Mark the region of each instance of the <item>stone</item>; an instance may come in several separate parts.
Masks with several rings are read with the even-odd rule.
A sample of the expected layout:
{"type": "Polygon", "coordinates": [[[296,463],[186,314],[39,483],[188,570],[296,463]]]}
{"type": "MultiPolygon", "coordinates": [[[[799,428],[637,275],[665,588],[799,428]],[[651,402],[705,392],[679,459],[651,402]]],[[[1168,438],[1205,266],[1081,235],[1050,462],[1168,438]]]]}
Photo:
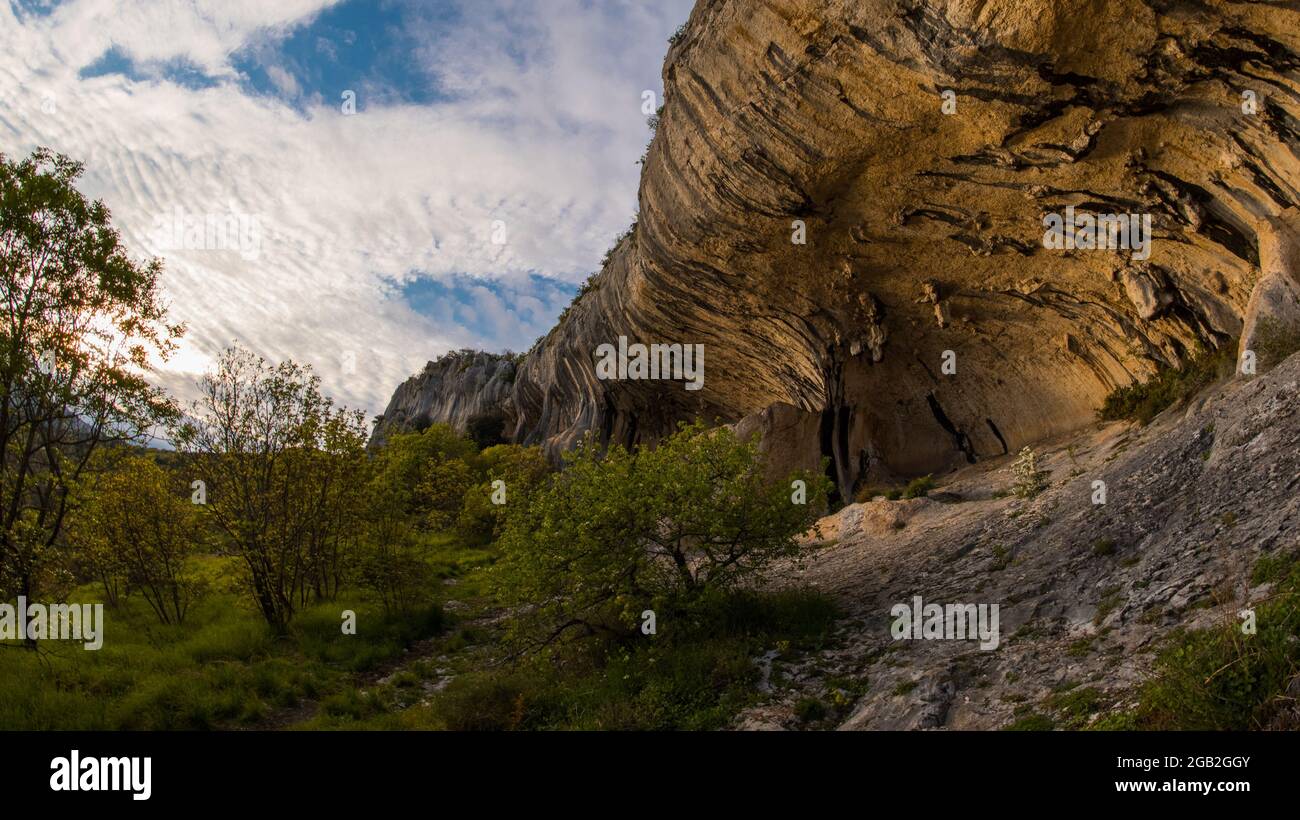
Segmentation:
{"type": "Polygon", "coordinates": [[[1300,335],[1300,208],[1293,207],[1279,216],[1269,219],[1261,230],[1259,247],[1261,278],[1253,290],[1246,310],[1240,342],[1239,357],[1247,351],[1256,351],[1269,342],[1269,335],[1300,335]]]}

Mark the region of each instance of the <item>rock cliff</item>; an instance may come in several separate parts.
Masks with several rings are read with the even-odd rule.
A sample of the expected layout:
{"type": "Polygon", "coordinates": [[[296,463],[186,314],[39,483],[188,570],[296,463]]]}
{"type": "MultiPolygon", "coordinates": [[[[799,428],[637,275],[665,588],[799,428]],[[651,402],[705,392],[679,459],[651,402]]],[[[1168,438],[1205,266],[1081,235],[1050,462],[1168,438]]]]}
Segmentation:
{"type": "Polygon", "coordinates": [[[1067,4],[1033,0],[701,0],[665,57],[664,106],[643,170],[636,228],[614,251],[592,287],[521,363],[508,396],[491,377],[457,400],[458,381],[426,372],[398,390],[383,427],[418,417],[463,419],[467,405],[508,407],[516,440],[558,451],[591,429],[618,443],[653,441],[681,418],[699,415],[758,431],[791,467],[829,457],[842,496],[868,481],[929,472],[997,456],[1084,424],[1113,389],[1241,336],[1248,311],[1295,317],[1296,268],[1287,266],[1300,196],[1300,13],[1293,4],[1116,0],[1067,4]],[[698,392],[671,381],[601,381],[595,371],[594,350],[623,336],[632,341],[705,345],[705,384],[698,392]],[[1075,215],[1115,215],[1109,230],[1054,243],[1045,234],[1052,218],[1081,223],[1075,215]]]}
{"type": "Polygon", "coordinates": [[[449,424],[462,432],[466,431],[471,420],[479,416],[501,416],[506,431],[514,428],[515,422],[512,394],[517,365],[517,357],[465,350],[449,353],[427,364],[424,370],[399,386],[376,425],[371,440],[372,446],[379,446],[391,433],[423,429],[436,422],[449,424]]]}

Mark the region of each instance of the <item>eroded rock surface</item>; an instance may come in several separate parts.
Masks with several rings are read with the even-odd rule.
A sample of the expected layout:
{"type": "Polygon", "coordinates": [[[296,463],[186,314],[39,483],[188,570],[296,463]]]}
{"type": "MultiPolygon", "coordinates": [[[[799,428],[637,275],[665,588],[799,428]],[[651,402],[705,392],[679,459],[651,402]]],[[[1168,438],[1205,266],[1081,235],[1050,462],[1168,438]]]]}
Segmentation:
{"type": "Polygon", "coordinates": [[[689,416],[771,426],[761,415],[777,404],[801,412],[799,442],[779,445],[798,463],[829,456],[842,496],[870,480],[922,473],[1003,454],[1086,423],[1109,391],[1239,336],[1260,272],[1260,248],[1274,242],[1278,216],[1296,205],[1300,188],[1300,13],[1293,4],[1117,0],[1084,6],[1035,0],[701,0],[664,63],[665,106],[643,170],[637,228],[614,252],[594,287],[523,361],[512,393],[516,440],[559,451],[590,430],[623,444],[652,441],[689,416]],[[707,351],[705,389],[690,393],[682,383],[598,380],[592,352],[621,336],[640,342],[704,343],[707,351]],[[1053,250],[1043,246],[1044,217],[1070,208],[1082,213],[1150,216],[1153,236],[1146,250],[1053,250]]]}
{"type": "Polygon", "coordinates": [[[427,364],[423,371],[404,382],[395,392],[374,430],[370,445],[379,446],[390,433],[424,429],[434,422],[449,424],[461,432],[466,430],[470,419],[482,414],[501,414],[507,432],[515,427],[513,389],[517,366],[516,357],[473,351],[455,351],[427,364]]]}
{"type": "Polygon", "coordinates": [[[1300,12],[1274,4],[1109,2],[1086,8],[1040,1],[896,2],[889,0],[702,1],[664,64],[665,106],[642,179],[638,228],[614,255],[596,287],[523,363],[517,394],[520,439],[565,447],[589,427],[625,443],[659,436],[678,418],[700,412],[733,422],[781,402],[819,419],[805,447],[832,458],[843,493],[872,475],[915,474],[1004,453],[1087,422],[1108,391],[1238,336],[1259,272],[1258,246],[1279,213],[1296,204],[1300,175],[1295,146],[1300,115],[1300,12]],[[593,346],[621,335],[644,341],[702,342],[707,350],[706,388],[692,395],[675,383],[599,382],[591,366],[593,346]],[[1067,209],[1093,213],[1150,214],[1154,233],[1147,258],[1133,251],[1044,249],[1042,216],[1067,209]],[[807,244],[791,244],[795,219],[806,226],[807,244]],[[956,375],[940,370],[946,349],[956,353],[956,375]]]}
{"type": "Polygon", "coordinates": [[[837,598],[847,615],[831,648],[810,657],[768,659],[772,693],[767,702],[741,715],[738,726],[802,729],[794,707],[804,697],[837,706],[827,726],[848,729],[998,729],[1032,713],[1074,729],[1133,704],[1136,686],[1150,674],[1156,651],[1172,630],[1239,622],[1239,611],[1270,596],[1269,584],[1252,584],[1252,570],[1261,556],[1295,553],[1300,519],[1300,355],[1293,355],[1278,368],[1252,379],[1236,379],[1141,429],[1121,422],[1056,441],[1040,450],[1040,466],[1050,472],[1048,490],[1029,501],[1005,496],[1012,483],[1009,457],[964,468],[940,488],[958,503],[923,500],[854,504],[822,523],[827,542],[799,566],[782,566],[772,574],[779,584],[817,587],[837,598]],[[973,640],[893,640],[890,609],[915,597],[937,604],[999,604],[1001,644],[986,652],[973,640]],[[1086,708],[1061,712],[1059,696],[1087,692],[1086,708]],[[1106,504],[1095,504],[1096,481],[1105,481],[1106,504]]]}

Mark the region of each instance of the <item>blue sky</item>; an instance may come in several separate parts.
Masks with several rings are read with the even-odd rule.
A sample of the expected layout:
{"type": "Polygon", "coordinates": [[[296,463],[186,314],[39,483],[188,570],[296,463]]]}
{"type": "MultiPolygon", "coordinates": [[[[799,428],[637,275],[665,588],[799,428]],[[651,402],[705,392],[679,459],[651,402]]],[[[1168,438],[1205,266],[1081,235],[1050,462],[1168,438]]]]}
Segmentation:
{"type": "Polygon", "coordinates": [[[397,383],[449,348],[526,349],[548,329],[636,211],[637,162],[650,136],[641,107],[644,90],[659,94],[666,39],[688,16],[693,0],[224,0],[0,0],[0,152],[20,155],[42,144],[86,161],[85,191],[106,200],[126,241],[140,256],[161,255],[173,314],[190,327],[183,349],[162,371],[165,385],[184,396],[221,348],[236,339],[272,360],[291,358],[313,365],[331,392],[350,405],[379,413],[397,383]],[[202,227],[214,223],[240,226],[220,236],[202,227]]]}

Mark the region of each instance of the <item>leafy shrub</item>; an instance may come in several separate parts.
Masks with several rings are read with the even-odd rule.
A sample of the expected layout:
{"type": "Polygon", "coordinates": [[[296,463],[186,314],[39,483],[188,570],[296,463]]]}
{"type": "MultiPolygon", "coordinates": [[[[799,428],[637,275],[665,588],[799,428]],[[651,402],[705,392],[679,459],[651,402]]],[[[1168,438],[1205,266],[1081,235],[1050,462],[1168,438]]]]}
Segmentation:
{"type": "Polygon", "coordinates": [[[936,486],[932,475],[926,475],[914,479],[910,481],[902,492],[902,498],[907,499],[913,499],[927,496],[930,491],[936,486]]]}
{"type": "Polygon", "coordinates": [[[511,630],[516,638],[542,646],[569,635],[621,637],[632,635],[644,609],[688,611],[708,598],[707,593],[731,589],[765,569],[774,559],[799,553],[797,537],[814,526],[831,483],[821,474],[797,473],[775,483],[766,478],[766,464],[754,440],[740,441],[728,427],[708,430],[698,423],[686,426],[654,448],[630,452],[616,445],[603,452],[591,437],[567,457],[568,466],[524,504],[511,506],[501,544],[503,557],[494,570],[497,593],[506,604],[525,607],[511,630]],[[803,480],[808,490],[805,504],[793,503],[789,489],[793,480],[803,480]]]}
{"type": "Polygon", "coordinates": [[[1027,446],[1020,451],[1017,459],[1012,468],[1014,479],[1012,492],[1018,497],[1026,499],[1035,497],[1046,488],[1046,472],[1038,470],[1037,457],[1033,449],[1027,446]]]}
{"type": "Polygon", "coordinates": [[[514,504],[524,505],[534,490],[542,484],[552,470],[540,448],[514,445],[499,445],[483,450],[478,461],[486,480],[465,492],[457,522],[457,533],[472,543],[486,543],[500,536],[505,524],[507,507],[514,504]],[[498,504],[493,501],[498,489],[493,485],[495,481],[503,481],[504,504],[498,504]]]}
{"type": "Polygon", "coordinates": [[[804,723],[811,723],[819,721],[823,719],[827,716],[827,710],[825,705],[819,700],[815,698],[802,698],[795,705],[794,712],[797,718],[804,723]]]}
{"type": "Polygon", "coordinates": [[[83,504],[70,529],[71,542],[80,547],[85,566],[101,581],[109,604],[117,606],[119,596],[132,589],[143,596],[162,624],[181,624],[193,603],[206,592],[204,580],[193,572],[192,558],[202,546],[203,534],[196,507],[174,487],[175,481],[153,460],[143,456],[131,456],[120,461],[86,488],[83,504]]]}
{"type": "MultiPolygon", "coordinates": [[[[867,486],[860,490],[855,497],[856,503],[867,503],[878,497],[882,497],[889,501],[896,501],[904,497],[907,488],[893,487],[867,486]]],[[[918,490],[924,490],[923,495],[933,488],[933,481],[928,486],[918,485],[918,490]]],[[[923,479],[915,479],[914,483],[923,479]]],[[[928,480],[929,476],[923,478],[928,480]]]]}
{"type": "Polygon", "coordinates": [[[426,714],[411,718],[415,726],[468,730],[557,729],[644,730],[711,730],[725,727],[737,711],[755,700],[758,669],[752,658],[771,645],[810,647],[820,646],[838,614],[830,600],[817,592],[801,591],[766,593],[738,591],[713,594],[688,618],[661,618],[659,634],[622,644],[569,644],[549,657],[527,656],[512,668],[462,675],[435,697],[426,714]]]}
{"type": "Polygon", "coordinates": [[[1300,350],[1300,327],[1286,327],[1274,319],[1266,318],[1260,322],[1256,335],[1255,348],[1259,366],[1263,368],[1272,368],[1293,354],[1300,350]]]}
{"type": "Polygon", "coordinates": [[[1222,343],[1217,350],[1201,352],[1180,368],[1164,368],[1146,382],[1119,388],[1107,397],[1097,414],[1101,421],[1133,420],[1145,425],[1166,409],[1181,403],[1205,388],[1231,375],[1234,371],[1236,342],[1230,341],[1222,343]]]}

